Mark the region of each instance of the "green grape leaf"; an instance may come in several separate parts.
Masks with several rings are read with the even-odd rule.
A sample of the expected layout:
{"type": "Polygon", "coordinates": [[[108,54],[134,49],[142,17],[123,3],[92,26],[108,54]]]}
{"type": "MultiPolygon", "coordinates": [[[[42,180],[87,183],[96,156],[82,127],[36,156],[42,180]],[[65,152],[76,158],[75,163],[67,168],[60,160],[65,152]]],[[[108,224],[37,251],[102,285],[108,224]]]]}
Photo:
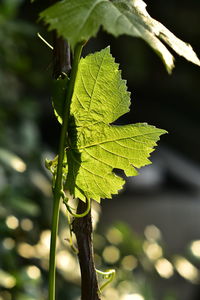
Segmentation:
{"type": "MultiPolygon", "coordinates": [[[[113,169],[122,169],[127,176],[134,176],[138,174],[136,169],[151,163],[148,158],[160,136],[166,132],[153,126],[148,125],[145,123],[130,124],[121,126],[111,124],[121,116],[129,111],[130,101],[130,93],[127,91],[126,82],[121,79],[121,74],[110,52],[109,47],[101,51],[81,59],[79,64],[70,110],[69,144],[66,150],[67,164],[64,168],[66,181],[66,188],[75,198],[79,198],[84,201],[86,198],[98,201],[102,198],[110,198],[122,188],[124,180],[113,172],[113,169]]],[[[58,106],[56,99],[54,99],[54,106],[56,110],[58,106]]],[[[53,168],[55,168],[55,159],[54,164],[53,168]]]]}
{"type": "Polygon", "coordinates": [[[163,25],[159,22],[151,17],[148,13],[146,9],[146,3],[141,0],[114,0],[113,2],[123,15],[127,17],[133,26],[137,29],[140,34],[140,37],[143,39],[156,51],[163,61],[166,67],[168,72],[170,73],[174,66],[174,59],[172,55],[166,47],[165,44],[171,47],[177,54],[183,57],[189,61],[199,66],[200,66],[200,61],[195,53],[192,48],[190,44],[184,42],[178,38],[163,25]],[[166,42],[163,45],[162,41],[166,42]]]}
{"type": "Polygon", "coordinates": [[[118,36],[124,34],[144,39],[159,55],[162,59],[169,73],[170,73],[174,66],[174,59],[172,55],[165,45],[166,44],[172,48],[176,53],[182,56],[186,59],[200,66],[200,61],[190,45],[180,40],[165,27],[149,15],[146,10],[146,4],[141,0],[75,0],[62,0],[43,11],[40,16],[49,26],[49,30],[57,30],[58,34],[67,39],[71,45],[73,50],[78,42],[87,40],[92,37],[96,36],[100,26],[109,33],[117,37],[118,36]],[[162,44],[162,39],[166,43],[162,44]]]}

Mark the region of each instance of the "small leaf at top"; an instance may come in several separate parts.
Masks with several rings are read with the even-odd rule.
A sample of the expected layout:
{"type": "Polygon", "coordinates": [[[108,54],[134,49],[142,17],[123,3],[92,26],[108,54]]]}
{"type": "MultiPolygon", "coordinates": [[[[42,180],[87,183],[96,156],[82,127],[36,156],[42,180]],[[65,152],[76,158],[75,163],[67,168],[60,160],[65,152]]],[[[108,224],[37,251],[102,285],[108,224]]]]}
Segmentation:
{"type": "MultiPolygon", "coordinates": [[[[166,132],[153,126],[142,123],[119,126],[111,124],[118,118],[129,111],[130,101],[130,94],[127,90],[125,81],[121,79],[121,74],[116,63],[110,53],[109,47],[105,49],[80,60],[71,104],[70,113],[69,143],[66,149],[67,163],[68,164],[65,168],[66,183],[66,187],[72,195],[85,201],[85,198],[92,199],[98,201],[102,198],[110,198],[122,188],[124,180],[113,172],[113,168],[122,169],[127,176],[132,176],[137,175],[137,169],[143,166],[151,163],[148,158],[160,136],[166,132]]],[[[55,109],[57,106],[56,101],[54,103],[55,109]]]]}
{"type": "Polygon", "coordinates": [[[78,42],[87,40],[96,35],[100,27],[103,26],[103,29],[115,36],[118,36],[124,34],[144,39],[159,55],[162,59],[169,73],[174,68],[174,59],[172,55],[165,45],[162,42],[162,40],[178,54],[182,56],[186,59],[200,66],[200,62],[198,58],[190,45],[180,40],[165,27],[149,15],[146,10],[146,4],[141,0],[73,0],[62,0],[43,11],[40,15],[49,26],[49,30],[57,30],[58,34],[67,39],[73,49],[78,42]]]}

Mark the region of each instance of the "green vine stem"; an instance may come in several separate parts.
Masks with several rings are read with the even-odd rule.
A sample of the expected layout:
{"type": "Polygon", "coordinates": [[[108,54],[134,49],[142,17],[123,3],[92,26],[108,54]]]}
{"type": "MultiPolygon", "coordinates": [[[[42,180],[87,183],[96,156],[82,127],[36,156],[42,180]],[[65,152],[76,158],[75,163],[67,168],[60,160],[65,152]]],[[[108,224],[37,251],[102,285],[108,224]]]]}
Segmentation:
{"type": "Polygon", "coordinates": [[[61,199],[61,192],[63,184],[62,180],[63,176],[62,172],[63,166],[63,162],[65,154],[65,149],[67,141],[67,137],[69,118],[71,100],[73,93],[76,76],[77,71],[83,45],[83,43],[79,43],[75,48],[71,74],[67,91],[66,92],[66,101],[64,106],[63,115],[63,124],[62,124],[58,156],[58,161],[56,177],[55,186],[53,190],[53,195],[54,199],[52,220],[51,231],[50,255],[49,266],[49,300],[55,300],[55,284],[56,262],[56,243],[58,230],[59,216],[60,207],[61,199]]]}

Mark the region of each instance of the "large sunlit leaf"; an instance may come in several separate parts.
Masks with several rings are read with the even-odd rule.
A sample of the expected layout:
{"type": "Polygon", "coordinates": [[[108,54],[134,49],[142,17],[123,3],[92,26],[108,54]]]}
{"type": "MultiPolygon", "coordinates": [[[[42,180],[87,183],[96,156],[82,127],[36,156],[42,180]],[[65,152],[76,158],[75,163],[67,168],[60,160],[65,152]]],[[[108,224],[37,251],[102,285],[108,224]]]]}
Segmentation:
{"type": "MultiPolygon", "coordinates": [[[[111,124],[118,118],[129,111],[130,99],[130,94],[127,90],[125,81],[121,79],[121,75],[117,65],[110,53],[109,47],[105,49],[81,59],[79,66],[71,105],[69,138],[70,142],[66,149],[67,165],[65,169],[66,175],[66,187],[73,196],[83,200],[92,198],[99,202],[101,198],[111,198],[112,194],[116,194],[123,186],[124,180],[113,172],[115,168],[124,170],[125,174],[129,176],[137,175],[137,169],[150,163],[148,158],[161,134],[165,134],[165,131],[149,125],[142,123],[120,126],[111,124]]],[[[54,106],[56,110],[58,106],[56,99],[54,99],[54,106]]]]}
{"type": "Polygon", "coordinates": [[[49,26],[49,30],[57,30],[58,34],[67,39],[73,48],[78,42],[87,40],[96,35],[100,27],[103,26],[103,29],[117,37],[118,36],[124,34],[144,39],[159,55],[162,59],[169,73],[174,68],[174,60],[172,55],[165,45],[166,44],[174,50],[178,54],[195,64],[200,65],[200,62],[192,48],[188,43],[185,43],[179,39],[160,23],[151,17],[146,10],[146,4],[141,0],[75,0],[63,0],[58,2],[41,13],[40,15],[49,26]],[[165,44],[162,43],[163,40],[165,44]]]}

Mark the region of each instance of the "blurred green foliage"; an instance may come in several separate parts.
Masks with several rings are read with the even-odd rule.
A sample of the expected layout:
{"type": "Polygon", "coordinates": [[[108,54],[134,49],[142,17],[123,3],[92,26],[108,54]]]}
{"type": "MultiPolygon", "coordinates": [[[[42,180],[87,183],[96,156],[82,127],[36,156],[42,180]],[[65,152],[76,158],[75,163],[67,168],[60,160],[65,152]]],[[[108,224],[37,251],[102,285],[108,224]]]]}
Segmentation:
{"type": "Polygon", "coordinates": [[[42,201],[44,204],[45,198],[49,200],[50,190],[49,181],[44,172],[41,162],[42,145],[40,139],[40,132],[38,124],[39,112],[39,106],[33,93],[26,91],[36,88],[42,77],[38,76],[36,81],[36,71],[33,67],[33,58],[30,54],[29,46],[33,41],[37,30],[36,26],[20,18],[20,11],[23,1],[15,0],[6,0],[0,2],[0,101],[1,105],[0,114],[0,227],[1,242],[0,247],[0,299],[7,300],[14,299],[22,300],[43,299],[42,281],[37,261],[29,260],[22,258],[19,253],[19,245],[25,241],[30,244],[38,240],[40,231],[43,226],[48,226],[48,216],[45,224],[45,217],[44,223],[39,224],[38,221],[42,212],[42,201]],[[43,180],[44,186],[39,185],[38,176],[43,180]]]}

